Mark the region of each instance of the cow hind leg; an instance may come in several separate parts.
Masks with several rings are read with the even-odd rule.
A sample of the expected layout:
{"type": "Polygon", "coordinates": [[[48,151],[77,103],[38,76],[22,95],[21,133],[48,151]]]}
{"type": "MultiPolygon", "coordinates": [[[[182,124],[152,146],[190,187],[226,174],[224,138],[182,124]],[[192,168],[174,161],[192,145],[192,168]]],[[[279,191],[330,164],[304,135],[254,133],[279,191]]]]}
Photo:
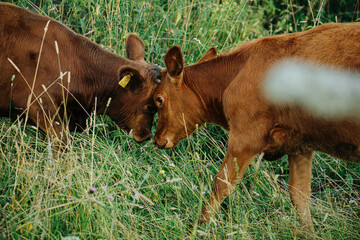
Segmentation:
{"type": "Polygon", "coordinates": [[[310,213],[309,206],[311,190],[311,169],[312,165],[313,151],[301,154],[289,154],[289,166],[290,170],[289,177],[289,189],[290,195],[292,202],[296,209],[298,213],[301,225],[304,230],[310,231],[314,231],[310,213]]]}

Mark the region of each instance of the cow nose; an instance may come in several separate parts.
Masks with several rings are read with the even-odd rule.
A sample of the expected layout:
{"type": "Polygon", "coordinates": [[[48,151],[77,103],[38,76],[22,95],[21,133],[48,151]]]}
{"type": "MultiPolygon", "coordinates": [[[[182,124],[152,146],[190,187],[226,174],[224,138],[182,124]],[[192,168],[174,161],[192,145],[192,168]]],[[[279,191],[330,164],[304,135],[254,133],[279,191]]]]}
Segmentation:
{"type": "Polygon", "coordinates": [[[138,134],[134,134],[133,137],[136,142],[140,143],[151,139],[152,135],[152,133],[150,132],[146,132],[148,133],[138,134]]]}
{"type": "Polygon", "coordinates": [[[150,140],[152,137],[152,135],[151,132],[145,140],[146,141],[150,140]]]}
{"type": "Polygon", "coordinates": [[[162,139],[164,140],[160,139],[154,139],[153,144],[154,142],[154,144],[157,148],[162,149],[166,146],[167,142],[167,139],[162,139]]]}
{"type": "Polygon", "coordinates": [[[151,139],[151,135],[149,135],[149,136],[142,139],[141,142],[147,141],[151,139]]]}

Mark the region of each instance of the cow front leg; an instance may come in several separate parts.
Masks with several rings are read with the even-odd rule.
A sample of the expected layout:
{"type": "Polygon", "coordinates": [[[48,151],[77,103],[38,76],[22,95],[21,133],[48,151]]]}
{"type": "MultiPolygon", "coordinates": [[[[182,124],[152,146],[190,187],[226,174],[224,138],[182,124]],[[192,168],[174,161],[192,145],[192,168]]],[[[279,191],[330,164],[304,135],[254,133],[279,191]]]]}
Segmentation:
{"type": "Polygon", "coordinates": [[[215,178],[210,198],[207,204],[202,210],[200,218],[200,224],[208,224],[212,216],[218,209],[223,200],[233,191],[236,185],[242,178],[246,169],[250,163],[255,157],[259,152],[250,147],[240,147],[238,143],[237,145],[235,140],[232,140],[230,135],[227,153],[220,169],[218,173],[215,178]]]}
{"type": "Polygon", "coordinates": [[[68,141],[64,126],[62,126],[62,122],[58,110],[52,105],[46,103],[48,102],[43,101],[42,105],[35,103],[31,106],[28,113],[28,118],[35,124],[43,131],[45,132],[47,136],[51,138],[56,145],[63,146],[68,141]]]}
{"type": "Polygon", "coordinates": [[[311,191],[311,170],[312,164],[313,152],[311,152],[300,154],[289,155],[289,169],[290,167],[289,176],[289,189],[291,200],[297,211],[299,216],[301,226],[306,230],[310,231],[314,231],[309,208],[309,204],[311,191]]]}

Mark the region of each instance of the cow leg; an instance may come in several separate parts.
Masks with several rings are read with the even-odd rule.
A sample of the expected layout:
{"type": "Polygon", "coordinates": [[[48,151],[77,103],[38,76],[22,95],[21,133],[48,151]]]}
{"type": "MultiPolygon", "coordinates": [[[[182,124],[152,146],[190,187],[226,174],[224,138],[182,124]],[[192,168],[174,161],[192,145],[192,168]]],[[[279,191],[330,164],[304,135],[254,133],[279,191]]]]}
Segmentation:
{"type": "Polygon", "coordinates": [[[60,145],[66,143],[66,136],[61,125],[60,117],[59,117],[58,113],[53,105],[53,104],[49,106],[44,100],[42,106],[36,103],[33,103],[28,113],[28,118],[32,120],[39,128],[47,134],[47,136],[51,138],[54,142],[58,142],[59,139],[60,141],[60,145]]]}
{"type": "Polygon", "coordinates": [[[216,212],[224,199],[232,192],[236,185],[241,179],[247,167],[257,154],[261,152],[257,152],[249,145],[245,145],[241,143],[238,143],[235,141],[242,138],[232,139],[230,135],[229,137],[228,149],[225,158],[219,171],[215,179],[213,186],[211,195],[209,201],[206,206],[202,210],[200,220],[200,224],[207,224],[210,220],[212,214],[216,212]]]}
{"type": "Polygon", "coordinates": [[[303,228],[309,231],[314,231],[309,208],[309,203],[311,191],[311,168],[312,164],[313,152],[312,151],[307,153],[301,154],[297,154],[289,155],[289,165],[290,169],[289,178],[289,190],[291,199],[297,211],[299,216],[300,222],[303,228]]]}

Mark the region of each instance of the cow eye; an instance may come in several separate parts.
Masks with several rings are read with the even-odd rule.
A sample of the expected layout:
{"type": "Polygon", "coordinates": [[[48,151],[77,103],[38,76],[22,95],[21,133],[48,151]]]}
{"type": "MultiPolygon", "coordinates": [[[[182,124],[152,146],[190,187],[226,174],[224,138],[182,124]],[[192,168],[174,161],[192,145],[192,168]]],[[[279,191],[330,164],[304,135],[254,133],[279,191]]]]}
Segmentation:
{"type": "Polygon", "coordinates": [[[163,105],[162,104],[164,101],[163,97],[158,97],[156,100],[159,105],[163,105]]]}

